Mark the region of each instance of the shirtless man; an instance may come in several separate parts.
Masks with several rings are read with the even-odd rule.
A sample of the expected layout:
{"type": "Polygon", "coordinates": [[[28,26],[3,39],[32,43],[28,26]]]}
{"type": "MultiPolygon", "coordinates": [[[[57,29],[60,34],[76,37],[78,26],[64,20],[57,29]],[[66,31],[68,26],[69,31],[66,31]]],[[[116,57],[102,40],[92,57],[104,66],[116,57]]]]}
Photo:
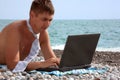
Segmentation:
{"type": "MultiPolygon", "coordinates": [[[[18,63],[19,61],[23,61],[29,54],[32,44],[35,39],[35,38],[32,32],[28,29],[27,20],[19,20],[21,21],[16,21],[6,26],[0,33],[0,64],[6,64],[8,68],[8,69],[13,70],[18,63]]],[[[36,34],[40,33],[39,40],[41,50],[45,59],[45,61],[39,62],[41,61],[35,62],[29,62],[26,68],[26,70],[33,70],[35,69],[48,67],[57,65],[58,63],[59,65],[59,60],[55,55],[50,45],[49,36],[47,30],[47,29],[51,22],[53,18],[54,12],[54,8],[51,1],[49,0],[33,0],[30,11],[29,25],[30,24],[34,33],[36,34]]]]}

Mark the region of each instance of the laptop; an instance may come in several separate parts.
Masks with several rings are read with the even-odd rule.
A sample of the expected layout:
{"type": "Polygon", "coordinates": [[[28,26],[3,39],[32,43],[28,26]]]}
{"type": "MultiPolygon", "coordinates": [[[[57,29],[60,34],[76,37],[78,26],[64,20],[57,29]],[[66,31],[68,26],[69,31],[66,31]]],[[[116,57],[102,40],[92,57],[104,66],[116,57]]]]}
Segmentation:
{"type": "Polygon", "coordinates": [[[55,70],[64,71],[62,72],[75,69],[80,69],[87,68],[91,66],[92,59],[94,55],[97,45],[100,35],[100,33],[96,33],[98,34],[91,34],[75,35],[69,35],[66,42],[63,52],[62,57],[61,55],[60,65],[57,67],[53,67],[43,68],[35,69],[38,71],[53,71],[55,70]]]}

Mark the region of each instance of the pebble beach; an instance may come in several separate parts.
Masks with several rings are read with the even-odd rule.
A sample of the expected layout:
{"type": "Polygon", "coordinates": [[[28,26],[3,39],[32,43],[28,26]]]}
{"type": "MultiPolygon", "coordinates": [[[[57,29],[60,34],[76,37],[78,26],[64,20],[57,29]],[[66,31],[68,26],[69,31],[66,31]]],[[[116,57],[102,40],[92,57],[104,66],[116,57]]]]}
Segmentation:
{"type": "MultiPolygon", "coordinates": [[[[26,72],[27,71],[22,72],[14,73],[7,69],[5,69],[1,68],[0,71],[0,80],[120,80],[120,52],[116,52],[104,51],[96,51],[92,61],[91,65],[99,69],[102,68],[107,68],[107,71],[103,73],[96,73],[80,74],[75,74],[69,75],[69,74],[61,76],[51,75],[47,74],[43,74],[40,72],[36,71],[32,71],[26,72]]],[[[61,50],[55,49],[54,51],[57,56],[57,57],[61,57],[61,56],[63,52],[63,50],[61,50]]],[[[42,55],[38,55],[38,57],[34,60],[32,61],[39,61],[43,60],[43,59],[42,55]]]]}

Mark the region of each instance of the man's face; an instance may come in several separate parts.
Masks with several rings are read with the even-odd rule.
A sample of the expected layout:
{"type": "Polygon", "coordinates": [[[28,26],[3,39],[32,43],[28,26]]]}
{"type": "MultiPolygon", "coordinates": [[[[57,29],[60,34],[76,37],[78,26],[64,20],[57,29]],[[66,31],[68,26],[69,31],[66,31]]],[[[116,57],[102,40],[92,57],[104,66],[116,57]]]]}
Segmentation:
{"type": "Polygon", "coordinates": [[[33,15],[32,20],[33,18],[32,22],[34,23],[34,27],[36,27],[33,29],[37,30],[35,31],[39,33],[40,32],[47,29],[49,26],[53,18],[53,15],[48,14],[50,13],[45,12],[43,13],[41,13],[37,15],[33,13],[33,15]]]}

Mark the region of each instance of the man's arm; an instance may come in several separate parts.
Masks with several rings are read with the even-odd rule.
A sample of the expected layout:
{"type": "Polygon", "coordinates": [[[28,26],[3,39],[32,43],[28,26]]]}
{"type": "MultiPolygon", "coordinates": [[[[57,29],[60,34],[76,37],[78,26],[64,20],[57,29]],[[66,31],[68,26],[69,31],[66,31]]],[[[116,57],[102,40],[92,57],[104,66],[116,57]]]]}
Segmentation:
{"type": "Polygon", "coordinates": [[[43,31],[40,35],[40,40],[41,50],[43,54],[43,56],[44,56],[46,60],[50,58],[57,58],[53,51],[51,47],[50,42],[49,36],[47,30],[43,31]]]}
{"type": "Polygon", "coordinates": [[[11,28],[13,27],[9,27],[9,29],[7,29],[3,32],[5,32],[5,43],[6,41],[5,46],[5,51],[4,49],[5,53],[5,57],[6,63],[8,68],[12,70],[13,68],[14,70],[14,68],[20,59],[19,48],[19,32],[18,31],[15,27],[11,28]]]}
{"type": "Polygon", "coordinates": [[[50,58],[55,58],[56,59],[56,63],[59,64],[60,63],[60,59],[56,57],[56,56],[51,47],[50,42],[49,35],[47,31],[48,30],[43,30],[45,31],[41,32],[40,36],[40,40],[41,50],[43,54],[44,58],[45,56],[45,60],[46,60],[50,58]]]}
{"type": "Polygon", "coordinates": [[[41,50],[46,60],[47,59],[52,58],[56,58],[56,57],[51,47],[50,42],[49,36],[47,30],[43,30],[45,31],[41,32],[40,36],[40,40],[41,50]]]}

